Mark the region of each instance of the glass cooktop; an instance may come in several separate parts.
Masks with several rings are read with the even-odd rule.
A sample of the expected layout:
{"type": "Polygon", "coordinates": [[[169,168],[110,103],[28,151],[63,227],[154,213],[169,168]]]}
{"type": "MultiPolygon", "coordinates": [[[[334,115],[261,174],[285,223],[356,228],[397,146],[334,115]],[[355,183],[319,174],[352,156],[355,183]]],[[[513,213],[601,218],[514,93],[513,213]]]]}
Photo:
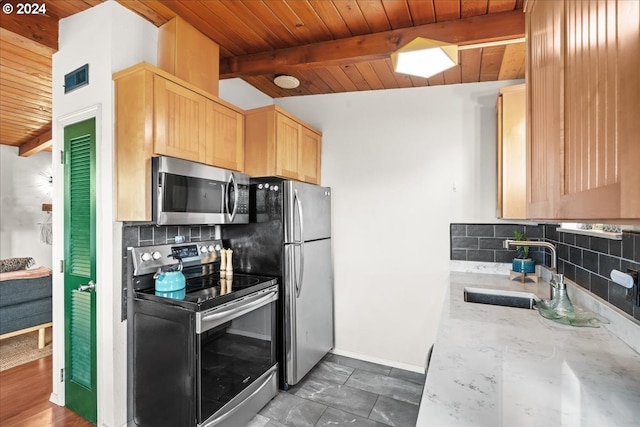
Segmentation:
{"type": "Polygon", "coordinates": [[[205,310],[232,300],[266,288],[277,283],[276,279],[261,276],[237,274],[227,277],[221,277],[217,273],[215,274],[187,279],[186,288],[182,290],[169,292],[158,292],[154,287],[135,291],[137,297],[158,302],[177,305],[197,311],[205,310]]]}

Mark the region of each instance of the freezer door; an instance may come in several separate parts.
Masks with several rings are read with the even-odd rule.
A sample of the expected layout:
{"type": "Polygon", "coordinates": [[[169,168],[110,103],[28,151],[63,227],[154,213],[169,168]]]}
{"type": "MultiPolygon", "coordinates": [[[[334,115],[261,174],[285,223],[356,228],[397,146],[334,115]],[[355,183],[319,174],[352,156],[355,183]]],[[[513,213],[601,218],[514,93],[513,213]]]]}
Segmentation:
{"type": "Polygon", "coordinates": [[[331,257],[331,239],[323,239],[305,243],[304,245],[286,245],[286,260],[285,295],[285,381],[289,386],[298,383],[328,352],[334,344],[333,281],[333,273],[331,257]]]}
{"type": "Polygon", "coordinates": [[[327,238],[331,237],[331,188],[293,181],[284,181],[285,211],[285,243],[292,243],[327,238]]]}

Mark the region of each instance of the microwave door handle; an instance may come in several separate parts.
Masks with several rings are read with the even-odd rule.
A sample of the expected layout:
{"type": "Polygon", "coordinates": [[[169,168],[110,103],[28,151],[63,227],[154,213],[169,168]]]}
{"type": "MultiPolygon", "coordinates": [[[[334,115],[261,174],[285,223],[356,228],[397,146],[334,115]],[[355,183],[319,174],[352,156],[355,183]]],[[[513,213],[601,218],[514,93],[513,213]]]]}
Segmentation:
{"type": "MultiPolygon", "coordinates": [[[[297,190],[294,190],[294,204],[297,204],[297,210],[299,219],[300,229],[300,240],[296,241],[295,245],[300,248],[299,267],[299,276],[297,277],[296,296],[299,297],[301,291],[304,272],[304,227],[303,212],[302,203],[298,195],[297,190]]],[[[295,234],[295,228],[294,231],[295,234]]]]}
{"type": "Polygon", "coordinates": [[[231,213],[229,213],[229,222],[233,222],[236,214],[238,202],[238,186],[233,173],[231,173],[229,179],[227,183],[225,195],[225,202],[226,212],[229,212],[229,205],[228,203],[229,201],[230,186],[233,182],[233,187],[235,195],[233,209],[231,213]]]}

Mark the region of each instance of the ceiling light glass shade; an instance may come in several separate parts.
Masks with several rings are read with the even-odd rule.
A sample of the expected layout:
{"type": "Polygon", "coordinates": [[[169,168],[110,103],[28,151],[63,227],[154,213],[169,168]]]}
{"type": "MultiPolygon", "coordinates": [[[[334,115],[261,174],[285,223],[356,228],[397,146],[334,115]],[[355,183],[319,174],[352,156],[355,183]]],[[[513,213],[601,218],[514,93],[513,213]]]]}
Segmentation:
{"type": "Polygon", "coordinates": [[[293,89],[298,87],[300,83],[300,81],[295,77],[288,75],[279,75],[274,78],[274,83],[278,86],[285,89],[293,89]]]}
{"type": "Polygon", "coordinates": [[[457,65],[458,61],[458,45],[451,44],[429,39],[418,37],[390,55],[395,72],[427,78],[457,65]]]}

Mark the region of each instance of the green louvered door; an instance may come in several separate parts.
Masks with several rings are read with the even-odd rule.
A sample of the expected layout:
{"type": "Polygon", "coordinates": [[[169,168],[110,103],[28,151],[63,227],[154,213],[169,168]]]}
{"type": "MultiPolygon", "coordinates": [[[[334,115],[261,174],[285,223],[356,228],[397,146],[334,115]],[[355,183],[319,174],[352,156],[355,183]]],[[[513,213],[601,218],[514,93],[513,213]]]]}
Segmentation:
{"type": "Polygon", "coordinates": [[[95,146],[95,118],[64,127],[64,133],[64,177],[65,254],[64,271],[65,295],[65,397],[67,407],[93,423],[97,422],[96,327],[96,293],[94,287],[96,276],[96,249],[95,146]]]}

